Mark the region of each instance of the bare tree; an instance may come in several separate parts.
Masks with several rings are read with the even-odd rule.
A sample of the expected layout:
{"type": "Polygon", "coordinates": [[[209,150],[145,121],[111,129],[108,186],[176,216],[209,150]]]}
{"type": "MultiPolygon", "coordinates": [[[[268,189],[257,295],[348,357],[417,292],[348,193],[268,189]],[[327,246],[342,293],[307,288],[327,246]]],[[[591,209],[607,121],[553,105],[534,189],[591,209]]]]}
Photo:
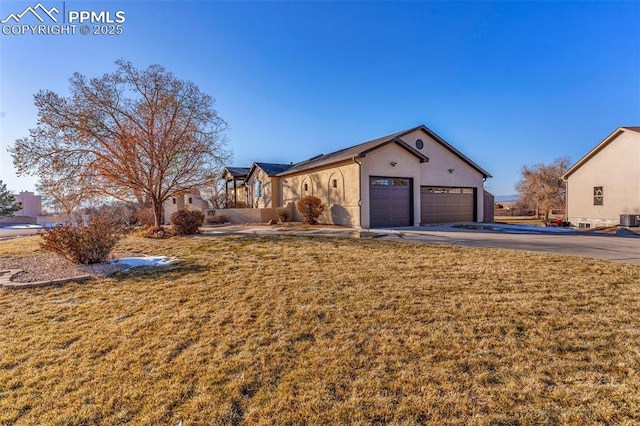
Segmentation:
{"type": "Polygon", "coordinates": [[[227,208],[227,202],[225,188],[225,182],[221,173],[216,173],[211,175],[209,181],[199,189],[201,198],[206,201],[210,208],[215,209],[227,208]]]}
{"type": "Polygon", "coordinates": [[[36,128],[30,130],[30,136],[18,140],[10,151],[19,174],[30,174],[45,176],[53,169],[59,175],[73,176],[75,183],[91,192],[126,200],[147,201],[153,205],[156,227],[161,225],[163,202],[171,197],[188,192],[207,182],[208,177],[219,168],[228,156],[225,146],[226,140],[224,135],[227,125],[214,108],[214,99],[201,91],[194,83],[178,79],[160,65],[153,65],[144,70],[136,70],[131,63],[120,60],[114,73],[90,80],[76,72],[70,80],[70,96],[64,97],[50,91],[41,91],[34,96],[35,104],[40,113],[36,128]]]}
{"type": "Polygon", "coordinates": [[[46,176],[42,176],[36,187],[37,192],[43,196],[44,203],[55,211],[61,212],[68,216],[72,215],[76,211],[82,206],[82,204],[90,199],[92,192],[92,187],[89,185],[83,185],[71,176],[52,176],[50,172],[46,176]]]}
{"type": "Polygon", "coordinates": [[[561,157],[548,164],[538,163],[531,166],[523,166],[521,170],[521,179],[516,186],[519,196],[519,207],[523,209],[528,209],[535,210],[537,215],[543,214],[545,221],[549,218],[550,209],[564,209],[566,190],[566,185],[564,181],[561,177],[568,169],[570,162],[569,157],[561,157]]]}

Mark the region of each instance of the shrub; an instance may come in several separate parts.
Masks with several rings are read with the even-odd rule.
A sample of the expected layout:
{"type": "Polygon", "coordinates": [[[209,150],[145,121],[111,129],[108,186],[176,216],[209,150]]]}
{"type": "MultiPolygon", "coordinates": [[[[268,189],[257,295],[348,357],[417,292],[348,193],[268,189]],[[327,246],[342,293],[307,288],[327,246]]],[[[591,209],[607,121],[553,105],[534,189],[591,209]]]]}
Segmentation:
{"type": "Polygon", "coordinates": [[[323,213],[324,207],[321,200],[314,196],[306,196],[301,199],[297,201],[296,205],[297,211],[302,215],[305,224],[317,224],[318,217],[323,213]]]}
{"type": "Polygon", "coordinates": [[[138,222],[137,215],[138,210],[135,204],[120,202],[115,202],[108,204],[104,204],[94,208],[90,209],[90,214],[95,215],[95,214],[107,216],[114,222],[122,226],[127,227],[134,225],[138,222]]]}
{"type": "Polygon", "coordinates": [[[176,212],[171,215],[171,222],[174,233],[178,235],[190,235],[198,233],[198,228],[204,224],[204,214],[200,211],[182,210],[176,212]]]}
{"type": "Polygon", "coordinates": [[[287,212],[281,212],[278,214],[278,218],[279,222],[286,222],[289,218],[289,216],[287,212]]]}
{"type": "Polygon", "coordinates": [[[223,214],[219,214],[214,212],[211,214],[207,214],[206,221],[207,224],[222,224],[226,222],[229,220],[227,216],[223,214]]]}
{"type": "Polygon", "coordinates": [[[138,224],[142,226],[151,227],[155,225],[155,220],[153,208],[149,207],[143,207],[136,212],[136,216],[138,224]]]}
{"type": "Polygon", "coordinates": [[[75,223],[69,223],[51,228],[47,228],[40,234],[43,240],[39,243],[42,249],[53,252],[75,263],[86,264],[103,263],[108,259],[110,252],[123,235],[123,228],[119,225],[106,214],[95,214],[90,217],[88,225],[84,225],[82,218],[77,217],[75,223]]]}
{"type": "Polygon", "coordinates": [[[174,235],[170,230],[163,227],[146,226],[148,227],[140,228],[131,234],[135,237],[143,238],[160,239],[164,239],[169,238],[174,235]]]}

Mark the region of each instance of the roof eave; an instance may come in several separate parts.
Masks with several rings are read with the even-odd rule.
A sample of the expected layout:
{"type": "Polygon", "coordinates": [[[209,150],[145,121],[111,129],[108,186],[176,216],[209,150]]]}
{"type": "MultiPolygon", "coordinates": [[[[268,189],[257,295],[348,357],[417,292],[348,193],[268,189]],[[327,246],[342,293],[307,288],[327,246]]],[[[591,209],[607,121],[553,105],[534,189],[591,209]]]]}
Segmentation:
{"type": "Polygon", "coordinates": [[[395,143],[399,145],[399,146],[418,158],[421,164],[429,161],[429,158],[420,153],[416,151],[400,138],[397,137],[381,143],[377,145],[359,153],[358,154],[359,157],[365,157],[369,153],[391,143],[395,143]]]}

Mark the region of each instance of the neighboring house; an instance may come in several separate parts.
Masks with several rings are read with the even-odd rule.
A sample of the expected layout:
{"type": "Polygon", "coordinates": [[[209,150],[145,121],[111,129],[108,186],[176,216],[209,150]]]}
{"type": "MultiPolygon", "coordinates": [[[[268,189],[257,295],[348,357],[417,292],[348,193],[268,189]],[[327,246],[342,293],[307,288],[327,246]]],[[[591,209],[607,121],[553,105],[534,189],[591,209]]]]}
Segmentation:
{"type": "Polygon", "coordinates": [[[256,162],[251,167],[246,179],[246,183],[248,194],[249,206],[255,208],[264,208],[279,207],[283,206],[281,202],[281,192],[279,189],[279,183],[280,179],[278,175],[290,168],[293,164],[283,164],[256,162]]]}
{"type": "Polygon", "coordinates": [[[562,177],[567,181],[567,220],[575,226],[587,228],[599,226],[612,226],[620,223],[620,215],[625,214],[640,215],[640,127],[620,127],[596,146],[573,166],[562,177]]]}
{"type": "Polygon", "coordinates": [[[209,207],[208,203],[201,198],[199,191],[195,190],[193,192],[182,194],[170,198],[163,203],[164,224],[170,224],[170,218],[173,213],[180,210],[195,210],[206,211],[209,207]]]}
{"type": "Polygon", "coordinates": [[[225,181],[225,192],[226,204],[235,207],[237,207],[243,204],[249,205],[248,192],[247,186],[245,184],[250,168],[246,167],[226,167],[223,172],[223,178],[225,181]]]}
{"type": "Polygon", "coordinates": [[[42,214],[42,199],[40,195],[36,195],[32,192],[23,191],[18,194],[14,194],[14,198],[16,202],[22,203],[22,208],[14,213],[14,216],[21,216],[36,217],[36,218],[42,214]]]}
{"type": "MultiPolygon", "coordinates": [[[[281,164],[255,163],[247,176],[246,183],[249,190],[249,199],[251,207],[283,207],[308,195],[314,195],[323,201],[325,209],[320,222],[365,228],[378,227],[407,226],[446,222],[492,220],[493,197],[484,190],[484,180],[491,175],[424,125],[416,127],[328,154],[320,155],[293,165],[281,164]],[[488,204],[485,212],[485,198],[488,204]]],[[[295,220],[302,220],[296,212],[295,220]]]]}

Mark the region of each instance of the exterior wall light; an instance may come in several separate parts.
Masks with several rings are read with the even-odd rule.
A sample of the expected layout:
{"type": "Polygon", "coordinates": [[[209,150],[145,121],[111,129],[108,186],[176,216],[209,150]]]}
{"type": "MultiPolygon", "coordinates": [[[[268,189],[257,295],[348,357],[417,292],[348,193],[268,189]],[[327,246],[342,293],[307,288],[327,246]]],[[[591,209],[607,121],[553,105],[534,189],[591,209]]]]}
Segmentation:
{"type": "Polygon", "coordinates": [[[451,168],[447,170],[449,171],[448,172],[451,174],[455,171],[453,170],[455,169],[451,168]]]}
{"type": "Polygon", "coordinates": [[[393,161],[390,163],[392,167],[394,167],[398,164],[397,163],[393,161]]]}

